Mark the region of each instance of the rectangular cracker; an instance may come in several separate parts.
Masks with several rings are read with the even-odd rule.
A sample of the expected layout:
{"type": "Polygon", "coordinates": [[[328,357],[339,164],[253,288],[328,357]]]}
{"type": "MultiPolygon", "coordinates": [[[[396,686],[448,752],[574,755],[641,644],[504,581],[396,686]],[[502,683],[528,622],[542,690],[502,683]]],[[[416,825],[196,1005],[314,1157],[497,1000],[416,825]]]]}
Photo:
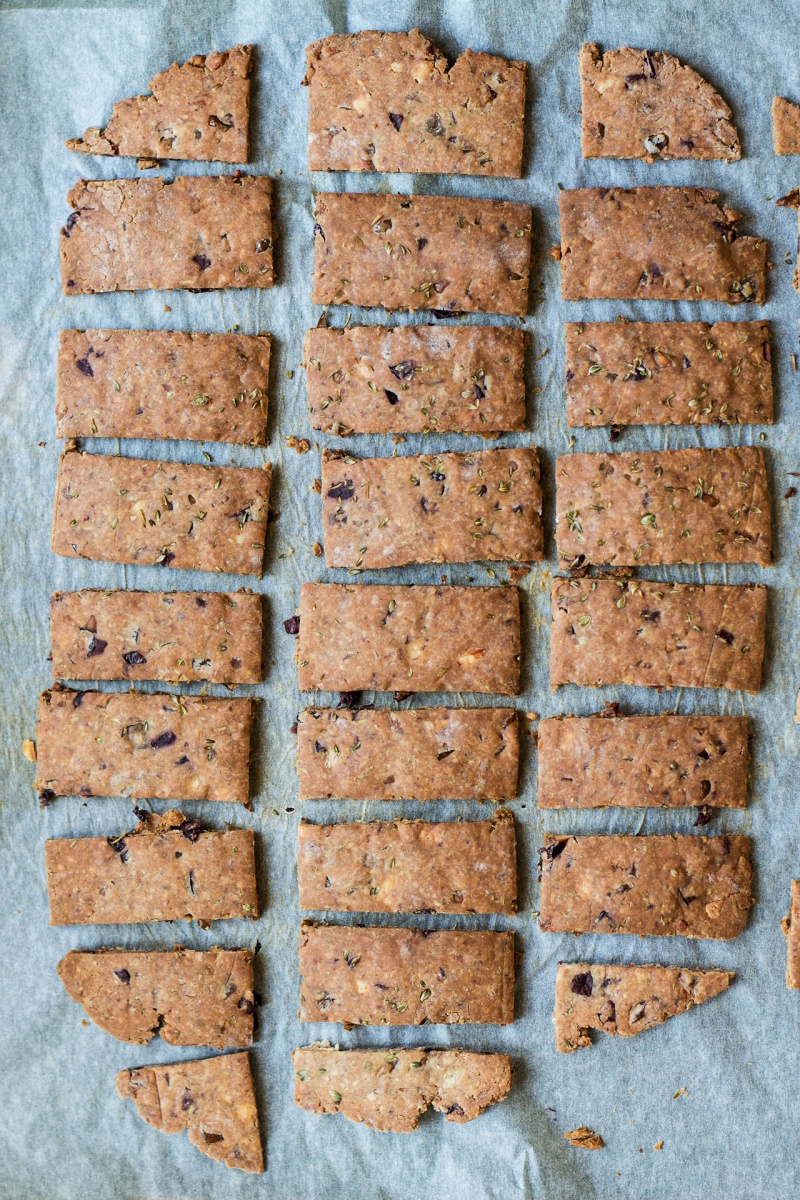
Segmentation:
{"type": "Polygon", "coordinates": [[[156,178],[78,181],[66,198],[73,210],[60,234],[61,277],[64,294],[173,289],[206,291],[223,288],[263,288],[273,286],[272,180],[266,176],[232,175],[206,176],[178,176],[172,181],[156,178]]]}
{"type": "Polygon", "coordinates": [[[558,963],[556,977],[554,1017],[556,1049],[562,1053],[570,1053],[591,1045],[590,1030],[594,1029],[610,1035],[630,1037],[661,1024],[718,995],[729,987],[734,973],[722,970],[698,970],[674,966],[573,963],[558,963]]]}
{"type": "Polygon", "coordinates": [[[57,436],[64,438],[88,437],[199,440],[265,446],[271,335],[209,334],[149,330],[73,329],[60,331],[56,385],[57,436]]]}
{"type": "Polygon", "coordinates": [[[464,312],[496,313],[524,317],[528,310],[532,213],[531,206],[512,202],[423,195],[324,193],[318,194],[315,215],[313,303],[381,307],[391,311],[437,310],[451,316],[464,312]]]}
{"type": "Polygon", "coordinates": [[[749,724],[748,717],[663,714],[654,716],[627,715],[611,704],[605,713],[587,717],[567,716],[541,720],[537,732],[538,764],[538,807],[551,809],[570,808],[714,806],[724,808],[743,808],[746,803],[749,749],[749,724]]]}
{"type": "Polygon", "coordinates": [[[414,709],[342,709],[308,708],[299,714],[297,760],[300,799],[400,800],[509,800],[517,795],[519,759],[519,729],[515,708],[430,707],[414,709]]]}
{"type": "Polygon", "coordinates": [[[701,585],[634,580],[556,578],[552,585],[551,690],[569,682],[590,687],[619,684],[664,688],[684,687],[717,688],[755,692],[760,690],[764,655],[767,593],[763,586],[701,585]]]}
{"type": "Polygon", "coordinates": [[[569,427],[590,426],[743,424],[771,424],[773,420],[773,384],[768,322],[651,322],[618,321],[565,324],[567,413],[569,427]]]}
{"type": "Polygon", "coordinates": [[[308,87],[309,171],[399,172],[521,177],[527,64],[467,49],[448,70],[447,60],[417,28],[407,32],[364,32],[332,35],[314,42],[306,48],[307,72],[302,84],[308,87]]]}
{"type": "Polygon", "coordinates": [[[434,931],[407,928],[328,925],[302,921],[300,943],[301,1006],[297,1017],[304,1022],[344,1022],[355,1025],[402,1025],[472,1023],[510,1024],[514,1018],[514,934],[509,932],[444,930],[434,931]]]}
{"type": "Polygon", "coordinates": [[[323,1043],[296,1049],[292,1053],[295,1104],[315,1114],[340,1114],[373,1130],[404,1133],[416,1131],[420,1117],[431,1105],[449,1121],[464,1123],[475,1118],[490,1105],[504,1100],[511,1088],[512,1066],[508,1055],[467,1052],[459,1049],[440,1050],[397,1048],[342,1050],[323,1043]]]}
{"type": "Polygon", "coordinates": [[[139,799],[210,800],[249,803],[250,732],[254,700],[163,694],[55,690],[42,692],[38,708],[36,788],[47,801],[57,796],[122,796],[139,799]]]}
{"type": "Polygon", "coordinates": [[[322,452],[323,527],[326,564],[330,567],[371,569],[430,562],[441,563],[511,560],[529,562],[543,558],[542,499],[538,450],[534,446],[460,453],[445,453],[359,460],[341,451],[322,452]]]}
{"type": "Polygon", "coordinates": [[[129,97],[116,103],[107,127],[87,129],[82,138],[69,139],[66,144],[70,150],[86,154],[162,160],[167,159],[243,163],[248,161],[248,134],[252,46],[239,45],[227,50],[195,55],[182,64],[176,62],[153,77],[148,86],[151,94],[129,97]]]}
{"type": "Polygon", "coordinates": [[[233,684],[262,682],[262,598],[253,593],[167,592],[86,589],[76,592],[55,592],[49,605],[53,678],[80,680],[121,679],[133,681],[152,679],[175,683],[194,681],[233,684]]]}
{"type": "Polygon", "coordinates": [[[764,567],[772,562],[770,510],[765,456],[762,447],[738,446],[718,449],[694,448],[664,451],[560,455],[556,461],[556,500],[557,546],[560,557],[570,563],[579,555],[588,563],[630,566],[714,562],[755,563],[764,567]]]}
{"type": "Polygon", "coordinates": [[[404,692],[468,692],[518,695],[520,679],[520,611],[517,587],[464,587],[417,585],[305,584],[301,588],[299,633],[296,650],[299,690],[351,691],[368,690],[404,692]]]}
{"type": "Polygon", "coordinates": [[[186,819],[182,813],[172,810],[160,816],[153,814],[144,817],[134,831],[113,839],[100,837],[48,839],[44,845],[51,926],[78,924],[114,924],[183,920],[254,919],[258,918],[253,831],[245,828],[223,832],[203,831],[199,821],[186,819]]]}
{"type": "Polygon", "coordinates": [[[436,822],[402,820],[318,825],[301,820],[298,835],[298,881],[301,910],[401,913],[433,912],[444,913],[517,913],[516,839],[513,816],[501,808],[490,821],[436,822]]]}
{"type": "Polygon", "coordinates": [[[69,951],[56,967],[67,994],[80,1005],[97,1026],[116,1040],[145,1045],[157,1032],[169,1045],[210,1046],[221,1050],[252,1045],[255,1008],[252,949],[224,950],[216,946],[206,951],[193,951],[179,946],[167,951],[133,951],[125,949],[102,949],[89,952],[69,951]]]}
{"type": "Polygon", "coordinates": [[[749,838],[743,835],[589,836],[546,834],[540,856],[541,885],[539,927],[547,932],[634,934],[640,936],[673,936],[730,940],[742,933],[753,901],[749,838]]]}
{"type": "Polygon", "coordinates": [[[765,302],[766,240],[739,235],[735,227],[740,215],[717,203],[719,193],[708,188],[676,187],[602,188],[560,190],[561,243],[560,252],[562,297],[567,300],[612,299],[722,301],[731,304],[765,302]]]}
{"type": "Polygon", "coordinates": [[[787,953],[786,984],[787,988],[800,990],[800,881],[792,880],[790,884],[790,905],[788,914],[781,922],[781,928],[787,940],[787,953]]]}
{"type": "Polygon", "coordinates": [[[408,325],[391,328],[381,326],[317,327],[307,332],[304,351],[311,428],[339,436],[355,433],[431,433],[458,432],[482,434],[524,430],[526,414],[524,368],[525,331],[507,326],[460,326],[408,325]]]}
{"type": "Polygon", "coordinates": [[[204,466],[82,453],[68,452],[59,461],[52,539],[53,552],[69,557],[260,576],[262,571],[272,465],[267,463],[261,468],[204,466]]]}

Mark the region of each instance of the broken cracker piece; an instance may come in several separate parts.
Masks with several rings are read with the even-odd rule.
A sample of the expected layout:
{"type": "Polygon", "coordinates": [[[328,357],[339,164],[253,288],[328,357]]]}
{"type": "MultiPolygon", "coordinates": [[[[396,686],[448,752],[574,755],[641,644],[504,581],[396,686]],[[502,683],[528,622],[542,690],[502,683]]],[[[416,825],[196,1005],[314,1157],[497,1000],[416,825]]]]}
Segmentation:
{"type": "Polygon", "coordinates": [[[605,1144],[601,1136],[597,1134],[586,1126],[580,1126],[574,1130],[566,1132],[563,1137],[571,1143],[574,1147],[590,1150],[597,1150],[603,1148],[605,1144]]]}
{"type": "Polygon", "coordinates": [[[206,1059],[122,1071],[117,1075],[116,1086],[120,1097],[133,1099],[142,1119],[164,1133],[179,1133],[188,1130],[189,1139],[201,1152],[231,1168],[237,1168],[250,1173],[264,1173],[264,1162],[258,1127],[258,1115],[248,1052],[243,1052],[206,1059]]]}

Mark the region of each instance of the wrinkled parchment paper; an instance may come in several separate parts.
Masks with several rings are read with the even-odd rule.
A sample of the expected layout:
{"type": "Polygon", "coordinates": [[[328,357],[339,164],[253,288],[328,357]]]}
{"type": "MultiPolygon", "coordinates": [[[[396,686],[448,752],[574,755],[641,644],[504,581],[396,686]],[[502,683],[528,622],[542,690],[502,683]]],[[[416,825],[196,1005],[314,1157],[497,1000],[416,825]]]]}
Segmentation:
{"type": "MultiPolygon", "coordinates": [[[[790,285],[797,219],[773,202],[797,183],[800,160],[772,156],[769,110],[774,92],[800,101],[797,1],[645,3],[629,0],[484,0],[177,1],[173,2],[8,7],[0,13],[0,101],[3,111],[0,400],[2,447],[2,800],[0,1195],[11,1200],[216,1200],[255,1195],[283,1200],[504,1200],[781,1198],[797,1195],[800,1177],[795,1136],[799,997],[784,988],[785,947],[777,922],[787,908],[789,879],[799,873],[794,695],[798,685],[795,516],[800,499],[783,499],[800,464],[791,355],[796,348],[798,300],[790,285]],[[303,458],[284,446],[286,435],[308,436],[301,354],[304,331],[320,314],[309,303],[315,189],[444,193],[525,200],[535,205],[536,260],[529,332],[529,431],[501,443],[534,442],[544,450],[548,558],[522,581],[525,615],[523,713],[591,712],[611,698],[636,711],[748,712],[755,729],[750,805],[746,812],[718,815],[707,831],[739,830],[753,834],[758,902],[746,933],[733,943],[542,936],[536,927],[536,851],[544,831],[640,832],[689,831],[695,812],[624,811],[537,814],[534,747],[524,747],[522,797],[511,806],[518,820],[522,883],[519,919],[475,919],[474,924],[516,929],[521,955],[514,1026],[352,1030],[298,1024],[296,832],[300,817],[290,727],[300,704],[290,639],[281,623],[294,612],[301,580],[342,578],[311,553],[322,534],[319,497],[309,490],[319,471],[319,437],[303,458]],[[49,929],[42,847],[45,837],[117,834],[133,824],[129,801],[63,799],[40,813],[20,743],[33,735],[38,692],[49,684],[48,599],[51,590],[83,587],[236,588],[242,579],[58,559],[48,545],[58,452],[53,418],[57,330],[65,326],[270,331],[276,336],[268,449],[123,442],[123,453],[195,462],[274,463],[276,480],[263,591],[269,616],[268,679],[251,691],[261,698],[253,767],[254,813],[208,802],[190,812],[218,828],[228,821],[257,830],[264,915],[257,924],[49,929]],[[770,571],[770,633],[764,690],[758,696],[621,689],[548,692],[548,581],[556,565],[552,535],[554,456],[566,450],[561,323],[567,318],[746,319],[761,313],[715,305],[564,304],[547,248],[558,240],[557,185],[688,183],[717,187],[745,216],[741,228],[770,240],[769,316],[774,338],[778,424],[763,437],[771,464],[778,561],[770,571]],[[59,286],[57,231],[67,216],[66,193],[78,177],[135,175],[132,161],[73,156],[63,141],[107,120],[114,100],[143,91],[150,76],[176,59],[246,41],[257,44],[250,168],[276,179],[277,279],[275,290],[63,297],[59,286]],[[119,1044],[85,1021],[58,981],[54,965],[69,948],[240,945],[258,937],[258,987],[264,999],[254,1065],[269,1170],[259,1179],[228,1170],[197,1153],[185,1136],[165,1137],[147,1126],[113,1088],[122,1067],[203,1056],[203,1050],[119,1044]],[[305,167],[304,45],[331,32],[417,25],[452,57],[469,45],[530,63],[524,180],[308,174],[305,167]],[[318,1118],[292,1106],[291,1048],[327,1035],[345,1047],[402,1044],[507,1051],[515,1060],[515,1083],[508,1101],[463,1127],[429,1113],[414,1136],[380,1135],[336,1117],[318,1118]],[[676,52],[718,86],[733,108],[746,156],[740,164],[581,162],[577,50],[590,37],[611,48],[625,43],[676,52]],[[737,980],[726,995],[633,1041],[606,1037],[572,1056],[557,1055],[550,1021],[557,959],[732,967],[737,980]],[[593,1154],[569,1147],[562,1134],[583,1123],[603,1135],[607,1148],[593,1154]]],[[[759,442],[758,428],[626,430],[618,449],[759,442]]],[[[315,820],[405,815],[487,817],[479,805],[319,803],[303,810],[315,820]]],[[[485,566],[395,571],[390,579],[490,583],[485,566]]],[[[667,579],[743,582],[761,576],[756,568],[666,568],[667,579]]],[[[606,430],[575,432],[576,450],[607,450],[606,430]]],[[[392,453],[389,438],[350,441],[355,453],[392,453]]],[[[167,164],[164,176],[229,170],[203,164],[167,164]]],[[[353,321],[400,323],[407,318],[354,310],[353,321]]],[[[447,435],[435,445],[462,449],[476,441],[447,435]]],[[[416,452],[424,440],[410,437],[398,452],[416,452]]],[[[448,926],[453,920],[421,917],[420,925],[448,926]]]]}

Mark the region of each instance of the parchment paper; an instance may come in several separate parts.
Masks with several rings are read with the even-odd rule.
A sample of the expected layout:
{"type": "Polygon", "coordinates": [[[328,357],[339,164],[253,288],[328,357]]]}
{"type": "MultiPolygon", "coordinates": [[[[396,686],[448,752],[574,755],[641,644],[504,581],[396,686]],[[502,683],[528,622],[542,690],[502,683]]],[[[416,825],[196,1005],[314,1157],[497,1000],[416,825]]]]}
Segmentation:
{"type": "MultiPolygon", "coordinates": [[[[173,2],[7,7],[0,14],[0,102],[2,106],[1,337],[3,619],[0,628],[3,681],[0,907],[2,991],[0,1195],[13,1200],[216,1200],[255,1195],[283,1200],[474,1200],[534,1197],[555,1200],[791,1197],[800,1184],[796,1143],[798,996],[784,988],[785,945],[778,924],[798,869],[794,695],[797,688],[796,499],[782,498],[800,464],[791,353],[797,348],[798,299],[791,287],[797,220],[773,201],[798,183],[799,160],[772,156],[769,108],[774,92],[800,101],[797,0],[668,4],[622,1],[391,0],[173,2]],[[301,351],[304,332],[320,315],[309,302],[314,189],[444,193],[525,200],[535,205],[536,263],[532,301],[529,432],[500,444],[535,442],[545,451],[549,558],[522,582],[525,616],[523,713],[593,712],[611,698],[636,711],[748,712],[755,727],[750,808],[716,818],[707,831],[742,830],[753,834],[758,900],[746,933],[733,943],[546,936],[536,929],[536,853],[543,831],[654,832],[691,829],[693,811],[536,812],[534,748],[524,751],[522,797],[512,805],[519,826],[522,890],[519,920],[475,919],[475,925],[516,929],[521,955],[514,1026],[352,1030],[298,1023],[296,846],[299,811],[290,727],[299,707],[292,639],[282,631],[304,579],[334,579],[310,548],[322,535],[319,497],[311,493],[322,438],[304,458],[283,447],[286,435],[308,436],[301,351]],[[251,691],[261,698],[253,773],[254,813],[205,802],[190,811],[212,825],[250,825],[257,831],[264,915],[257,924],[221,922],[205,932],[193,926],[50,929],[41,849],[46,836],[116,835],[134,822],[129,801],[62,799],[40,813],[20,743],[33,735],[38,692],[49,683],[48,597],[55,587],[236,588],[243,580],[146,567],[136,569],[59,559],[48,548],[58,449],[53,422],[57,330],[65,326],[272,331],[276,340],[268,449],[125,442],[122,453],[195,462],[275,463],[276,482],[263,591],[269,608],[268,680],[251,691]],[[765,314],[772,321],[778,412],[775,429],[628,430],[617,449],[765,442],[770,458],[779,562],[763,576],[771,587],[766,687],[758,696],[617,689],[548,693],[549,579],[556,566],[552,533],[554,456],[566,449],[562,321],[611,319],[618,313],[649,319],[747,319],[765,314]],[[114,100],[143,91],[150,76],[176,59],[246,41],[257,44],[251,169],[276,178],[277,286],[274,290],[62,297],[56,236],[67,215],[66,193],[77,178],[136,175],[132,161],[78,157],[65,150],[64,139],[107,121],[114,100]],[[248,944],[259,938],[258,985],[264,999],[254,1063],[269,1171],[259,1179],[228,1170],[197,1153],[185,1136],[166,1137],[145,1125],[113,1088],[119,1068],[203,1056],[203,1050],[124,1046],[97,1030],[63,991],[54,964],[71,947],[248,944]],[[530,93],[523,181],[306,173],[304,45],[331,32],[417,25],[452,57],[468,45],[530,62],[530,93]],[[760,312],[714,305],[563,304],[548,247],[558,241],[557,185],[688,183],[718,187],[745,218],[742,231],[768,236],[772,263],[767,306],[760,312]],[[674,51],[718,85],[733,108],[746,155],[741,164],[581,162],[577,50],[585,39],[674,51]],[[516,1063],[509,1100],[461,1128],[430,1113],[412,1136],[377,1134],[337,1117],[319,1118],[293,1107],[290,1049],[327,1035],[345,1047],[402,1044],[508,1051],[516,1063]],[[725,996],[636,1039],[603,1038],[571,1057],[556,1054],[551,1023],[555,962],[580,958],[733,968],[737,979],[725,996]],[[594,1154],[570,1148],[562,1134],[582,1123],[602,1134],[607,1148],[594,1154]]],[[[315,820],[403,815],[487,817],[479,805],[329,803],[303,808],[315,820]]],[[[393,571],[390,579],[490,583],[494,578],[479,566],[393,571]]],[[[762,577],[756,568],[670,568],[649,578],[742,582],[762,577]]],[[[607,431],[576,432],[576,450],[608,449],[607,431]]],[[[350,441],[355,453],[392,453],[389,438],[350,441]]],[[[164,176],[227,170],[203,164],[168,164],[164,176]]],[[[406,317],[353,311],[352,321],[401,323],[406,317]]],[[[477,442],[450,436],[434,444],[459,449],[477,442]]],[[[412,922],[440,928],[453,920],[422,917],[412,922]]],[[[423,440],[411,437],[397,452],[416,452],[423,440]]],[[[116,442],[89,446],[115,453],[116,442]]]]}

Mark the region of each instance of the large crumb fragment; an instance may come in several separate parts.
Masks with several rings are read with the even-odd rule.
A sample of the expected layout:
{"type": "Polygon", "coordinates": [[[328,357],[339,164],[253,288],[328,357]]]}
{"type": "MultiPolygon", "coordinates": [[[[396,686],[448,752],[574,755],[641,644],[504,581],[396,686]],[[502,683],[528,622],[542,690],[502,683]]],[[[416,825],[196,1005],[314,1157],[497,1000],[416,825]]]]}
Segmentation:
{"type": "Polygon", "coordinates": [[[574,1130],[566,1132],[563,1137],[571,1143],[574,1147],[590,1150],[597,1150],[603,1148],[605,1144],[601,1136],[597,1134],[586,1126],[580,1126],[574,1130]]]}

